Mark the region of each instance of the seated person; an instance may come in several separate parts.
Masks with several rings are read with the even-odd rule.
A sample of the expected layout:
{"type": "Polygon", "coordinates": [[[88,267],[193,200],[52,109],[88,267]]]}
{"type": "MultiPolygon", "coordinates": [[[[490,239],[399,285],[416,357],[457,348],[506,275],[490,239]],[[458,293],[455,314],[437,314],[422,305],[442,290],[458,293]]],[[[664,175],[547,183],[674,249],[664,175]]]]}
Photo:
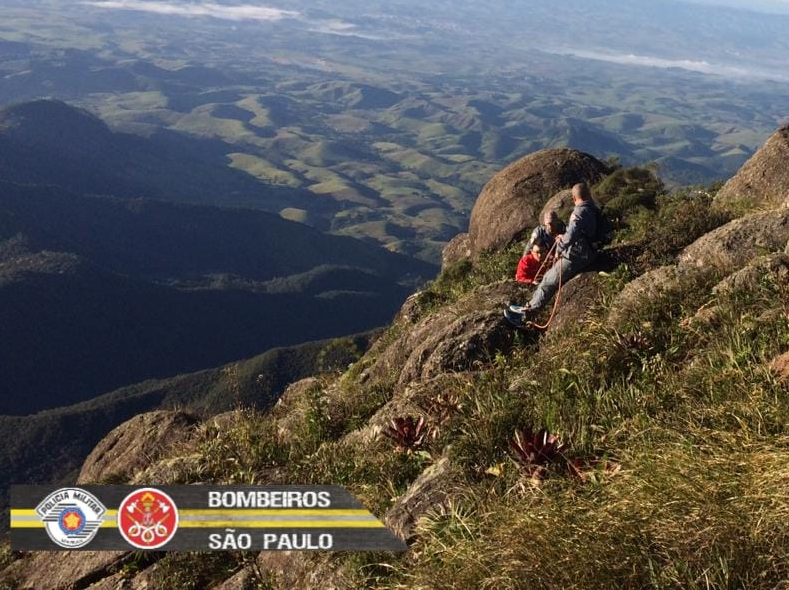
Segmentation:
{"type": "Polygon", "coordinates": [[[531,251],[534,244],[539,241],[542,245],[544,256],[553,247],[556,237],[564,233],[566,229],[565,225],[560,219],[556,210],[550,210],[544,214],[542,225],[537,226],[532,232],[528,241],[524,249],[523,256],[527,256],[531,251]]]}
{"type": "Polygon", "coordinates": [[[565,233],[560,236],[556,236],[558,261],[553,265],[535,290],[529,303],[525,305],[511,305],[505,312],[506,319],[517,326],[522,326],[526,315],[533,315],[554,297],[560,285],[565,283],[584,270],[594,261],[597,255],[597,250],[593,242],[597,232],[597,221],[601,213],[592,198],[591,191],[586,183],[578,183],[572,189],[573,202],[575,206],[565,233]]]}
{"type": "Polygon", "coordinates": [[[535,240],[530,251],[521,258],[518,264],[515,277],[516,281],[528,284],[533,284],[540,281],[545,269],[542,261],[545,253],[543,244],[541,240],[535,240]]]}

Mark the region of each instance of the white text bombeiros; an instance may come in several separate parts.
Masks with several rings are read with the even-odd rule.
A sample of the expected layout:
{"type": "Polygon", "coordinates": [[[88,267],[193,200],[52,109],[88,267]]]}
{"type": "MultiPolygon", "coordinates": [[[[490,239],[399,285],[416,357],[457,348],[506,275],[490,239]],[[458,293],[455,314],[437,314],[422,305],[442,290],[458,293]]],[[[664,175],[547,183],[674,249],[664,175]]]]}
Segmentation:
{"type": "Polygon", "coordinates": [[[208,507],[213,508],[327,508],[331,506],[331,494],[327,491],[320,491],[316,492],[310,491],[303,492],[299,491],[208,491],[208,507]]]}

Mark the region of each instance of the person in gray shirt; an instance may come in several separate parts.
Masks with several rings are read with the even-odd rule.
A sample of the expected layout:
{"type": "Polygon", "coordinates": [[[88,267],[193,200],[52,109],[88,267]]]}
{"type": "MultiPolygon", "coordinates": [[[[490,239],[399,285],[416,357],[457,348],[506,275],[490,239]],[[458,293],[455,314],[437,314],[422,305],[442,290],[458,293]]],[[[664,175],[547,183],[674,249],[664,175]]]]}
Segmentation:
{"type": "MultiPolygon", "coordinates": [[[[588,185],[581,183],[573,186],[572,194],[575,207],[571,215],[566,231],[557,237],[557,260],[536,288],[529,303],[525,306],[511,305],[508,311],[525,315],[531,315],[541,309],[555,294],[558,289],[559,281],[564,284],[591,264],[597,256],[597,252],[592,243],[596,234],[599,209],[593,200],[588,185]]],[[[510,314],[504,313],[512,321],[510,314]]]]}
{"type": "Polygon", "coordinates": [[[556,236],[563,234],[566,230],[565,224],[560,219],[556,210],[550,210],[544,214],[542,224],[536,227],[532,232],[523,252],[523,256],[528,255],[535,243],[539,243],[548,251],[553,247],[556,236]]]}

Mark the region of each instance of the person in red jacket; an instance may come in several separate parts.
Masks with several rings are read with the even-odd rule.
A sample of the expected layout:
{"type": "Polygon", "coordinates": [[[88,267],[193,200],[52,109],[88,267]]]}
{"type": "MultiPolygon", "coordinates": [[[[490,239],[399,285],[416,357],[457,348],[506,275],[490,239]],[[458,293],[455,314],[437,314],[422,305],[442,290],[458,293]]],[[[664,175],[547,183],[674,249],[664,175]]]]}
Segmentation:
{"type": "Polygon", "coordinates": [[[531,251],[521,257],[516,270],[516,281],[528,284],[534,284],[540,281],[544,272],[545,268],[541,269],[543,256],[543,245],[541,241],[535,241],[532,246],[531,251]]]}

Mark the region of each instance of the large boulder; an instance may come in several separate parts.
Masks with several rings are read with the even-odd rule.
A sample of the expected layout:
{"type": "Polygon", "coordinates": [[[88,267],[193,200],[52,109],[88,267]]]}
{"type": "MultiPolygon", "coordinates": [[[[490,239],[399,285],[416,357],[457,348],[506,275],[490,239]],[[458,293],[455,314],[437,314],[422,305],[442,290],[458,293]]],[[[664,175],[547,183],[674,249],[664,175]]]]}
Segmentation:
{"type": "Polygon", "coordinates": [[[322,552],[274,551],[261,551],[257,557],[257,565],[267,578],[265,586],[259,585],[255,587],[264,587],[279,590],[311,590],[319,588],[323,590],[343,590],[356,587],[352,585],[350,576],[344,570],[342,562],[338,561],[334,554],[322,552]]]}
{"type": "Polygon", "coordinates": [[[690,245],[679,255],[678,262],[680,269],[685,270],[689,269],[716,271],[728,274],[742,268],[755,258],[761,255],[783,251],[789,239],[789,208],[771,211],[754,213],[732,221],[704,235],[690,245]]]}
{"type": "Polygon", "coordinates": [[[511,164],[493,177],[482,190],[472,211],[469,229],[469,245],[472,255],[476,257],[485,250],[502,248],[537,225],[541,211],[546,201],[558,192],[580,182],[595,183],[609,172],[609,168],[602,162],[590,155],[571,149],[549,149],[536,152],[511,164]]]}
{"type": "Polygon", "coordinates": [[[789,123],[776,131],[766,142],[721,189],[713,200],[715,204],[727,209],[756,208],[774,208],[786,204],[789,197],[789,123]]]}
{"type": "Polygon", "coordinates": [[[77,481],[81,484],[88,483],[99,483],[111,476],[115,482],[130,480],[137,472],[146,468],[168,452],[176,444],[188,438],[197,422],[195,418],[183,412],[156,411],[139,415],[118,426],[100,441],[85,461],[77,481]]]}

